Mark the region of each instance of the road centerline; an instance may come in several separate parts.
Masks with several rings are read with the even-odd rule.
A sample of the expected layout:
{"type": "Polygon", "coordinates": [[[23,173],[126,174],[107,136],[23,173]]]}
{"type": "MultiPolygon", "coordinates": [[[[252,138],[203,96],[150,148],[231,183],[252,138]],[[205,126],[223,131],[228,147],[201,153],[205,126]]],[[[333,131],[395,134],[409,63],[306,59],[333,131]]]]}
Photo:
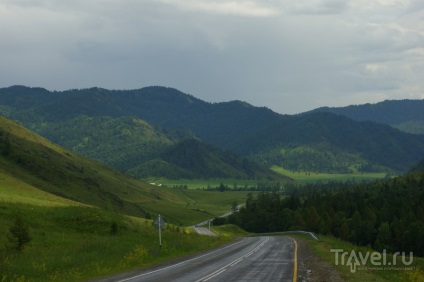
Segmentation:
{"type": "Polygon", "coordinates": [[[239,241],[227,246],[208,253],[201,256],[196,257],[179,263],[162,268],[152,271],[138,275],[133,276],[125,279],[118,280],[117,282],[124,282],[139,278],[145,276],[158,272],[172,268],[173,268],[180,265],[196,260],[223,250],[233,246],[242,242],[247,238],[242,239],[244,240],[239,241]]]}
{"type": "MultiPolygon", "coordinates": [[[[246,258],[246,254],[243,255],[224,266],[211,274],[208,275],[198,280],[196,280],[196,282],[205,281],[217,276],[225,271],[227,267],[229,267],[235,265],[241,261],[242,261],[245,256],[246,258]],[[211,277],[209,276],[214,275],[211,277]]],[[[269,238],[268,238],[264,241],[253,250],[250,252],[249,252],[247,256],[249,256],[258,250],[265,244],[269,241],[269,238]]]]}

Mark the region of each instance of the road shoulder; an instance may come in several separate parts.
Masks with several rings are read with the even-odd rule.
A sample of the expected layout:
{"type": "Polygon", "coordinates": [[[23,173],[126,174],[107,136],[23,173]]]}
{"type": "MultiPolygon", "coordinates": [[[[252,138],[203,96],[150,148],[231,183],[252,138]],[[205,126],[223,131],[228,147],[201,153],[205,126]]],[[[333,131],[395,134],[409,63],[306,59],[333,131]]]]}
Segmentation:
{"type": "Polygon", "coordinates": [[[345,281],[341,276],[339,272],[332,266],[321,258],[314,254],[307,241],[302,239],[298,237],[294,237],[298,245],[298,281],[313,281],[311,282],[320,281],[327,281],[338,282],[345,281]]]}

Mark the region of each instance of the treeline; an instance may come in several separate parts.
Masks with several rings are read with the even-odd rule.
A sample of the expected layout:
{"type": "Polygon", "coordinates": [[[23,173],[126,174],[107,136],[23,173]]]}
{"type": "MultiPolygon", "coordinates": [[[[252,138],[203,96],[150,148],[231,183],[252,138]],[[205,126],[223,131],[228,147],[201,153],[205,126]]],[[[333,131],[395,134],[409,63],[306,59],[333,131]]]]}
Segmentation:
{"type": "Polygon", "coordinates": [[[255,192],[253,191],[270,192],[276,192],[283,191],[284,187],[282,185],[279,181],[275,182],[259,182],[255,185],[250,185],[246,184],[242,186],[238,186],[236,183],[231,186],[222,183],[218,186],[212,187],[208,185],[208,187],[207,188],[203,188],[200,190],[213,191],[222,191],[220,192],[229,191],[250,191],[255,192]]]}
{"type": "Polygon", "coordinates": [[[255,197],[250,193],[247,198],[245,207],[241,208],[239,212],[229,217],[226,222],[235,224],[250,232],[272,232],[294,230],[305,230],[327,235],[332,235],[359,245],[369,246],[379,251],[385,249],[389,252],[401,251],[414,252],[414,256],[424,256],[424,192],[424,172],[415,172],[407,175],[383,182],[367,183],[347,183],[313,184],[303,187],[292,187],[289,195],[285,197],[279,192],[262,192],[255,197]]]}

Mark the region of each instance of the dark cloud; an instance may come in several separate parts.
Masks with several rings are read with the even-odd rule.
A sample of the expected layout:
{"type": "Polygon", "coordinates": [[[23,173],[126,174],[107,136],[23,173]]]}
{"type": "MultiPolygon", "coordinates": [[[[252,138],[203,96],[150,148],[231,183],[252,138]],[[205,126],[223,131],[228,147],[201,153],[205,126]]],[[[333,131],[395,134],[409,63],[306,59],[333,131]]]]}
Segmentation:
{"type": "Polygon", "coordinates": [[[346,1],[339,0],[263,1],[232,0],[147,0],[143,1],[125,0],[120,1],[104,0],[5,0],[0,3],[0,62],[0,87],[21,84],[60,90],[95,86],[117,89],[128,89],[154,85],[174,87],[208,101],[244,100],[258,106],[266,106],[282,113],[295,113],[326,105],[334,106],[378,101],[386,99],[423,98],[424,38],[423,5],[418,1],[405,2],[370,0],[346,1]]]}

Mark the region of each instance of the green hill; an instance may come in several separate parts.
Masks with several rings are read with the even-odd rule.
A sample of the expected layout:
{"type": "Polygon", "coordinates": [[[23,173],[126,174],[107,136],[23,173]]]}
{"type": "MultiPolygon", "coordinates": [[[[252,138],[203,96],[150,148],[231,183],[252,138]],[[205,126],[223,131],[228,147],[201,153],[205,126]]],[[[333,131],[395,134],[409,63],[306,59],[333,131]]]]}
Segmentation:
{"type": "Polygon", "coordinates": [[[158,157],[165,150],[169,147],[182,140],[189,138],[194,138],[194,136],[188,132],[178,131],[170,129],[157,128],[138,118],[132,117],[127,117],[113,118],[108,116],[92,117],[82,115],[71,119],[60,122],[46,122],[35,128],[37,132],[50,140],[89,158],[103,162],[125,172],[145,162],[158,157]]]}
{"type": "Polygon", "coordinates": [[[209,219],[212,215],[226,212],[230,207],[233,200],[242,201],[245,197],[245,193],[223,193],[196,191],[184,191],[170,188],[154,186],[134,179],[108,166],[92,160],[84,158],[37,135],[14,122],[0,116],[0,186],[1,194],[0,198],[8,202],[20,202],[42,205],[66,205],[87,205],[109,210],[123,214],[149,218],[153,215],[162,214],[169,222],[180,225],[189,225],[209,219]]]}
{"type": "Polygon", "coordinates": [[[274,174],[270,170],[261,167],[241,158],[233,153],[225,152],[209,144],[204,144],[188,131],[161,128],[152,126],[147,122],[135,117],[123,117],[113,118],[108,116],[92,117],[82,115],[62,122],[46,122],[33,126],[38,133],[57,143],[91,159],[97,160],[114,167],[136,178],[163,177],[172,179],[185,178],[191,179],[196,178],[215,178],[264,179],[272,177],[282,180],[283,176],[274,174]]]}
{"type": "MultiPolygon", "coordinates": [[[[29,128],[49,139],[88,156],[96,158],[135,175],[143,175],[147,172],[158,173],[151,169],[156,167],[164,174],[172,170],[187,175],[186,169],[169,162],[160,157],[166,146],[156,144],[170,139],[169,135],[155,133],[152,142],[141,141],[134,141],[133,145],[117,147],[124,138],[121,128],[126,128],[135,134],[140,130],[140,126],[133,123],[132,118],[143,120],[155,128],[171,130],[181,136],[191,136],[224,150],[228,150],[266,166],[278,165],[290,170],[307,171],[348,173],[352,171],[374,172],[378,171],[397,172],[405,172],[424,157],[424,137],[405,133],[387,126],[371,122],[360,122],[329,113],[314,113],[292,116],[280,115],[266,108],[259,108],[240,101],[221,103],[208,103],[174,89],[161,87],[148,87],[136,90],[119,91],[96,88],[58,92],[51,92],[44,89],[15,86],[0,89],[0,112],[12,119],[20,121],[29,128]],[[87,133],[81,133],[84,129],[84,124],[92,122],[92,126],[86,127],[87,133]],[[106,128],[94,125],[96,120],[105,124],[106,128]],[[132,164],[131,168],[124,168],[128,164],[132,164]],[[137,147],[138,142],[143,146],[137,147]]],[[[171,147],[183,139],[174,138],[171,147]]],[[[413,110],[418,120],[420,114],[413,110]]]]}
{"type": "Polygon", "coordinates": [[[221,178],[246,179],[266,179],[270,180],[285,179],[280,175],[274,174],[264,167],[262,167],[251,161],[245,158],[241,158],[233,153],[219,149],[209,144],[193,139],[188,139],[178,143],[171,147],[161,155],[162,160],[182,170],[172,176],[173,172],[166,177],[171,178],[175,178],[179,177],[186,178],[198,178],[199,176],[204,179],[212,178],[216,177],[221,178]]]}
{"type": "Polygon", "coordinates": [[[105,208],[109,208],[118,212],[144,217],[147,213],[139,204],[120,195],[133,195],[137,198],[152,198],[148,191],[152,189],[148,185],[141,182],[137,182],[119,172],[97,162],[82,158],[70,151],[58,146],[51,142],[0,116],[0,130],[2,153],[0,160],[2,173],[13,179],[18,179],[23,183],[28,184],[51,194],[85,204],[105,208]]]}
{"type": "Polygon", "coordinates": [[[230,237],[212,237],[195,234],[188,228],[180,225],[189,225],[209,219],[214,214],[221,214],[229,210],[233,201],[242,202],[247,193],[193,191],[164,188],[150,185],[133,179],[106,165],[84,158],[37,135],[14,122],[0,116],[0,227],[0,276],[2,281],[83,281],[123,272],[161,262],[213,247],[228,241],[230,237]],[[159,212],[166,221],[166,229],[162,231],[162,247],[158,243],[158,233],[151,220],[139,218],[153,216],[154,220],[159,212]],[[12,239],[16,239],[23,234],[28,234],[29,241],[25,241],[19,250],[12,239]]]}

